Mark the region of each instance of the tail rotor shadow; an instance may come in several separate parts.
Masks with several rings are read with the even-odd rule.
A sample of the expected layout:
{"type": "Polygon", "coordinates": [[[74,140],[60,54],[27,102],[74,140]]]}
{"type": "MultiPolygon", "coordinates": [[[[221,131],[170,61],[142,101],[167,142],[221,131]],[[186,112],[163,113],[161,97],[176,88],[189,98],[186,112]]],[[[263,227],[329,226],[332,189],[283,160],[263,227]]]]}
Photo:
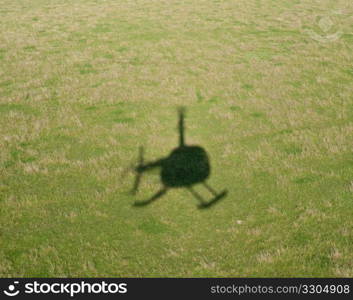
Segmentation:
{"type": "Polygon", "coordinates": [[[134,182],[133,187],[131,190],[132,195],[133,194],[136,194],[138,190],[141,180],[142,172],[139,171],[140,168],[142,168],[144,160],[143,159],[144,153],[144,149],[141,145],[139,148],[138,164],[136,168],[135,169],[136,173],[134,182]]]}

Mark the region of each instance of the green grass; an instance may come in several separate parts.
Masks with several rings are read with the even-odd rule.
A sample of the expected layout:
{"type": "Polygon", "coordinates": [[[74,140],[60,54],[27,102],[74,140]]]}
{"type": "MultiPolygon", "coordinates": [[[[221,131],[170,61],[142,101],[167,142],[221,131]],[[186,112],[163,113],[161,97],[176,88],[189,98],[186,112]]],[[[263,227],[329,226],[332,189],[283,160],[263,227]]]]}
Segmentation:
{"type": "MultiPolygon", "coordinates": [[[[93,276],[225,276],[306,276],[353,277],[353,118],[352,91],[353,85],[351,4],[349,0],[336,1],[214,0],[165,1],[157,0],[86,1],[50,0],[16,1],[0,0],[0,205],[0,276],[72,276],[76,277],[93,276]],[[125,171],[137,161],[138,147],[144,145],[146,161],[161,158],[178,145],[176,107],[186,105],[186,143],[204,146],[211,158],[212,172],[209,182],[216,190],[228,189],[228,196],[209,210],[198,210],[196,201],[186,189],[175,189],[149,206],[141,208],[132,207],[133,201],[146,199],[161,187],[157,171],[143,176],[139,192],[135,197],[129,194],[135,174],[125,171]],[[310,29],[323,36],[318,23],[322,16],[331,16],[334,25],[328,33],[343,32],[337,40],[325,43],[315,40],[307,33],[310,29]]],[[[196,190],[206,196],[200,185],[196,190]]]]}

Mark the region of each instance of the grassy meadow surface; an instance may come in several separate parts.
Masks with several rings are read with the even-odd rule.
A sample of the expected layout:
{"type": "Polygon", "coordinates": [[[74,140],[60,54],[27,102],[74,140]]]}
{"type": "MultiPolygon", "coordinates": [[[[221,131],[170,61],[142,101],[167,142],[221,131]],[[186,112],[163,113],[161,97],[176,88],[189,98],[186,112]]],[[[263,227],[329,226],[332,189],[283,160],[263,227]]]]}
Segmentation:
{"type": "MultiPolygon", "coordinates": [[[[131,276],[136,277],[227,276],[327,276],[334,277],[353,276],[353,29],[351,0],[332,1],[326,0],[89,0],[0,0],[0,276],[60,276],[131,276]],[[157,171],[144,176],[137,196],[128,194],[135,175],[127,169],[136,162],[140,144],[145,147],[145,160],[152,160],[168,154],[178,144],[176,107],[186,105],[186,143],[203,145],[211,158],[212,172],[209,182],[216,190],[229,189],[228,197],[209,209],[199,210],[195,199],[186,189],[174,189],[148,207],[132,207],[133,201],[146,199],[161,187],[157,171]],[[324,41],[333,34],[335,40],[324,41]]],[[[195,188],[205,196],[202,187],[195,188]]]]}

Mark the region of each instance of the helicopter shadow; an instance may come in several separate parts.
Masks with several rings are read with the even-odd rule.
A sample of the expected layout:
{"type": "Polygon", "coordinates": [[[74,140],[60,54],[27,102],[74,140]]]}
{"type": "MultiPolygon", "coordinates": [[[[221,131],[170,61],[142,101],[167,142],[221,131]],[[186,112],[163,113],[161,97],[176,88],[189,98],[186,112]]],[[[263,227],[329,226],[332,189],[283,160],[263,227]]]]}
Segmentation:
{"type": "Polygon", "coordinates": [[[184,126],[185,108],[179,108],[179,121],[178,125],[179,137],[179,145],[171,151],[169,155],[151,162],[144,163],[144,148],[140,146],[139,151],[138,165],[134,169],[136,175],[133,187],[131,191],[135,195],[138,191],[142,174],[156,168],[160,168],[160,177],[162,188],[149,198],[142,201],[135,201],[134,206],[141,207],[150,204],[163,196],[172,188],[187,188],[199,203],[198,207],[203,209],[212,207],[227,195],[227,189],[219,193],[210,186],[207,182],[211,170],[209,158],[205,149],[197,145],[186,145],[184,140],[185,132],[184,126]],[[197,184],[202,184],[207,191],[211,194],[212,198],[207,201],[192,187],[197,184]]]}

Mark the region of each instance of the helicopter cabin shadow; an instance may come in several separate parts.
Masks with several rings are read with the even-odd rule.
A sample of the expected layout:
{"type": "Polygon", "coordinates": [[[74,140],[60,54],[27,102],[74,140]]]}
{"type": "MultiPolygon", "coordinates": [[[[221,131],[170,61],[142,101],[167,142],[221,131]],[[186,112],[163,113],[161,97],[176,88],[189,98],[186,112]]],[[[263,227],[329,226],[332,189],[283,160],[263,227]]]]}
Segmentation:
{"type": "Polygon", "coordinates": [[[149,198],[145,200],[135,202],[133,206],[145,206],[164,196],[170,188],[187,188],[193,196],[199,201],[198,208],[208,208],[212,206],[227,195],[227,191],[225,190],[218,194],[206,181],[210,175],[210,161],[205,149],[197,145],[186,145],[184,141],[184,114],[185,110],[182,107],[179,111],[179,146],[172,150],[168,156],[148,163],[144,163],[144,148],[140,146],[139,153],[139,160],[138,164],[135,168],[136,175],[134,185],[132,189],[133,194],[137,193],[139,186],[141,177],[143,173],[156,168],[160,168],[160,177],[162,188],[149,198]],[[197,184],[202,184],[212,196],[211,200],[206,200],[192,188],[197,184]]]}

